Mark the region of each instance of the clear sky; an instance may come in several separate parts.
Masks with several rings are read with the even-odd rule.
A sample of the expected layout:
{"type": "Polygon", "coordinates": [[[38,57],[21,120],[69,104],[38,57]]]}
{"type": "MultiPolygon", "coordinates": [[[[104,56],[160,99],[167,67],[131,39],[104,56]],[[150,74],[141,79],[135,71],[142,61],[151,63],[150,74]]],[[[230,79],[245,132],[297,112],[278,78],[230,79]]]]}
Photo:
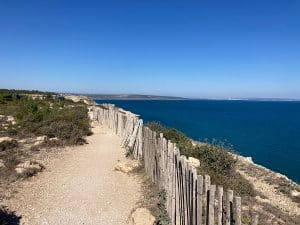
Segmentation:
{"type": "Polygon", "coordinates": [[[221,0],[217,1],[161,0],[78,1],[48,0],[25,1],[17,0],[0,0],[0,88],[17,88],[86,93],[130,93],[168,95],[191,97],[264,97],[300,98],[300,0],[221,0]]]}

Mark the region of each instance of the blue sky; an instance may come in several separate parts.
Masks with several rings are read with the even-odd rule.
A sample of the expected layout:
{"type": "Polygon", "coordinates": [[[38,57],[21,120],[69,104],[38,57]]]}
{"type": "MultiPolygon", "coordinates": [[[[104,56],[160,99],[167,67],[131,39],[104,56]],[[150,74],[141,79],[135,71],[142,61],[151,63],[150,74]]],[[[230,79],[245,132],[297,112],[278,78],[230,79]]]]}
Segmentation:
{"type": "Polygon", "coordinates": [[[263,97],[300,98],[300,1],[267,0],[205,1],[184,1],[168,0],[134,1],[128,0],[112,1],[30,1],[0,0],[0,87],[47,90],[66,92],[95,93],[130,93],[168,95],[191,97],[263,97]]]}

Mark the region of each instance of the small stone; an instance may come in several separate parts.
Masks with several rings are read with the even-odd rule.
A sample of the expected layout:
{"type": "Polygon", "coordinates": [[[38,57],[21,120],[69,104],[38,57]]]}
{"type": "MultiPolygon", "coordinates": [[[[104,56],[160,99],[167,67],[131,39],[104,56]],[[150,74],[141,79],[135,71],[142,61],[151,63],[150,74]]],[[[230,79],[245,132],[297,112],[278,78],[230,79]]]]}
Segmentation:
{"type": "Polygon", "coordinates": [[[188,160],[188,161],[192,166],[196,168],[199,167],[200,167],[200,161],[197,159],[193,157],[189,157],[188,160]]]}
{"type": "Polygon", "coordinates": [[[290,193],[292,197],[299,197],[300,196],[300,192],[296,190],[292,190],[290,193]]]}
{"type": "Polygon", "coordinates": [[[35,139],[38,141],[43,141],[47,140],[47,136],[43,135],[45,136],[39,136],[35,139]]]}
{"type": "Polygon", "coordinates": [[[0,143],[6,141],[11,141],[14,139],[10,137],[0,137],[0,143]]]}
{"type": "Polygon", "coordinates": [[[130,224],[133,225],[153,225],[155,221],[155,218],[148,209],[144,208],[137,208],[132,214],[130,218],[130,224]]]}
{"type": "Polygon", "coordinates": [[[22,174],[29,173],[27,174],[32,175],[43,170],[44,166],[39,163],[34,161],[25,161],[25,162],[18,164],[15,170],[17,173],[18,174],[22,174]]]}
{"type": "Polygon", "coordinates": [[[245,157],[245,160],[250,163],[253,163],[252,157],[245,157]]]}
{"type": "Polygon", "coordinates": [[[123,162],[119,161],[115,167],[115,170],[118,171],[125,173],[127,173],[131,172],[135,169],[137,169],[140,165],[138,161],[123,162]]]}
{"type": "Polygon", "coordinates": [[[50,137],[49,141],[59,141],[59,138],[55,137],[51,138],[50,137]]]}
{"type": "Polygon", "coordinates": [[[7,116],[7,121],[12,123],[13,125],[16,124],[15,120],[13,116],[7,116]]]}
{"type": "Polygon", "coordinates": [[[270,200],[265,198],[261,198],[260,196],[256,196],[255,199],[259,202],[266,203],[270,203],[270,200]]]}
{"type": "Polygon", "coordinates": [[[41,144],[45,141],[47,140],[47,136],[40,136],[36,137],[36,140],[33,144],[33,146],[37,146],[41,144]]]}
{"type": "Polygon", "coordinates": [[[0,169],[3,168],[5,168],[5,165],[3,160],[1,158],[0,161],[0,169]]]}

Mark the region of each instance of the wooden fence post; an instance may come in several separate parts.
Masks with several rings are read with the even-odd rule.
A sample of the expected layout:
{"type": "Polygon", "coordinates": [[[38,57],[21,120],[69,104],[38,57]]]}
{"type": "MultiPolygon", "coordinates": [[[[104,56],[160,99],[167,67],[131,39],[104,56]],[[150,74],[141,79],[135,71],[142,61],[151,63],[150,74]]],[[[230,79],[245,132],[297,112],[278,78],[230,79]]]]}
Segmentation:
{"type": "Polygon", "coordinates": [[[218,199],[217,220],[217,225],[223,225],[223,187],[219,186],[218,185],[217,193],[218,191],[217,195],[218,199]]]}
{"type": "Polygon", "coordinates": [[[203,219],[203,188],[203,176],[199,175],[197,177],[197,225],[202,225],[203,219]]]}
{"type": "Polygon", "coordinates": [[[214,213],[214,209],[215,197],[215,193],[216,187],[215,185],[211,185],[210,187],[209,194],[209,198],[208,205],[209,203],[208,210],[208,225],[215,225],[214,222],[214,218],[215,218],[214,213]]]}
{"type": "Polygon", "coordinates": [[[203,201],[204,209],[204,213],[205,223],[208,224],[208,206],[209,192],[208,192],[210,188],[211,182],[210,177],[209,175],[205,175],[204,178],[204,190],[203,197],[204,197],[203,201]]]}
{"type": "Polygon", "coordinates": [[[253,213],[251,221],[251,225],[258,225],[258,221],[259,215],[257,213],[253,213]]]}
{"type": "Polygon", "coordinates": [[[234,209],[235,210],[234,217],[235,225],[241,225],[241,197],[235,196],[234,201],[235,206],[234,209]]]}
{"type": "Polygon", "coordinates": [[[233,198],[233,191],[231,190],[227,190],[226,201],[226,225],[232,225],[233,215],[232,216],[233,212],[233,202],[232,204],[233,198]]]}

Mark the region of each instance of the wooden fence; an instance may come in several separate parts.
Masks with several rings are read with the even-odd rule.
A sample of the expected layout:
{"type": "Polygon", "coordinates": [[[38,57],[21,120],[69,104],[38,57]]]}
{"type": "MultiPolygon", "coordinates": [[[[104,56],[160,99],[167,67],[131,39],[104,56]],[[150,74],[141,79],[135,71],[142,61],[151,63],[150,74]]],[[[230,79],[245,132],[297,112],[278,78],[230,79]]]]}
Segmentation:
{"type": "MultiPolygon", "coordinates": [[[[180,155],[180,151],[176,146],[176,144],[164,138],[163,134],[157,134],[146,126],[143,126],[143,120],[139,116],[110,104],[103,104],[94,107],[93,112],[93,119],[111,128],[122,140],[122,146],[131,151],[135,159],[142,160],[147,174],[160,188],[165,190],[167,195],[166,208],[172,225],[241,225],[241,197],[235,196],[232,190],[223,190],[223,187],[212,184],[208,175],[198,175],[196,169],[192,166],[184,155],[180,155]]],[[[258,225],[258,217],[255,213],[252,218],[252,225],[258,225]]]]}

